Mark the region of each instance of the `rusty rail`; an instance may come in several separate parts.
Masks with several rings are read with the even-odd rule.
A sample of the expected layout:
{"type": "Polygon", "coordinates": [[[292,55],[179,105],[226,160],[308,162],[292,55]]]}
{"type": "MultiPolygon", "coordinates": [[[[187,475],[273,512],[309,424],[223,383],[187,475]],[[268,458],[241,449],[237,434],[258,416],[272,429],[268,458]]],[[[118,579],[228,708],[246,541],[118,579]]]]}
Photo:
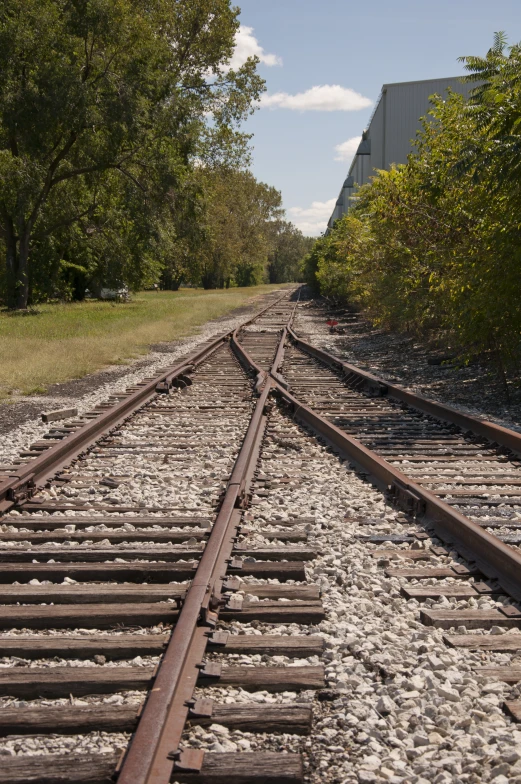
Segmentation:
{"type": "Polygon", "coordinates": [[[290,327],[288,333],[295,344],[302,350],[329,366],[341,371],[347,376],[358,380],[361,386],[356,387],[378,396],[386,396],[405,403],[409,406],[443,421],[458,426],[464,431],[468,430],[512,451],[521,457],[521,434],[486,420],[463,413],[451,407],[409,391],[399,385],[391,383],[350,364],[335,356],[301,339],[290,327]]]}
{"type": "MultiPolygon", "coordinates": [[[[195,749],[185,752],[178,749],[183,729],[191,711],[205,710],[193,703],[192,696],[200,670],[205,667],[203,659],[207,645],[218,619],[219,608],[224,604],[223,589],[227,564],[230,560],[241,516],[241,508],[247,505],[248,490],[252,480],[267,422],[267,403],[275,382],[251,358],[243,349],[239,349],[238,333],[249,321],[232,332],[231,346],[245,368],[255,371],[257,377],[255,388],[259,395],[250,423],[225,492],[222,504],[162,661],[153,687],[147,699],[135,736],[125,757],[118,778],[118,784],[166,784],[177,771],[197,771],[201,769],[205,753],[195,749]]],[[[284,327],[270,372],[275,375],[282,361],[287,332],[284,327]]],[[[290,317],[290,323],[297,307],[298,299],[290,317]]]]}
{"type": "MultiPolygon", "coordinates": [[[[333,445],[346,457],[360,468],[369,473],[377,486],[388,491],[398,504],[415,513],[444,541],[454,545],[461,555],[476,563],[479,568],[487,577],[496,579],[508,594],[521,600],[521,554],[431,493],[353,437],[341,430],[308,406],[302,403],[289,392],[285,385],[281,385],[272,373],[274,391],[289,406],[294,418],[306,425],[333,445]]],[[[474,422],[481,427],[477,431],[479,435],[492,434],[486,437],[509,448],[519,439],[521,445],[521,436],[502,427],[456,412],[457,418],[451,419],[453,409],[415,395],[394,385],[387,385],[396,397],[395,391],[404,395],[398,398],[420,410],[473,431],[474,422]],[[512,436],[502,440],[502,433],[512,436]]],[[[288,322],[287,332],[299,347],[306,348],[309,354],[338,369],[348,369],[349,373],[358,373],[360,377],[369,382],[373,391],[385,382],[299,339],[288,322]]],[[[261,370],[236,340],[232,340],[233,350],[241,354],[244,362],[257,372],[261,370]]]]}
{"type": "Polygon", "coordinates": [[[515,550],[415,482],[353,437],[348,435],[307,406],[302,404],[285,389],[276,384],[278,393],[292,409],[294,418],[309,426],[342,452],[345,456],[374,477],[378,486],[389,491],[400,505],[412,511],[434,530],[443,541],[454,545],[460,554],[474,562],[487,577],[497,579],[507,593],[521,600],[521,555],[515,550]]]}
{"type": "MultiPolygon", "coordinates": [[[[199,672],[204,666],[203,659],[207,644],[217,621],[219,608],[223,603],[223,585],[227,563],[230,559],[241,515],[241,508],[246,504],[247,492],[257,461],[267,421],[266,406],[274,382],[264,373],[264,384],[226,490],[222,504],[170,640],[153,687],[147,699],[135,736],[124,760],[118,779],[118,784],[166,784],[177,771],[197,771],[201,769],[204,753],[198,750],[179,753],[178,748],[184,726],[191,710],[199,710],[191,701],[199,672]]],[[[232,336],[232,345],[236,338],[237,329],[232,336]]]]}
{"type": "MultiPolygon", "coordinates": [[[[230,339],[233,331],[229,331],[217,337],[208,345],[192,354],[176,365],[166,368],[152,380],[92,420],[44,451],[40,456],[29,461],[10,473],[8,478],[0,483],[0,516],[12,509],[16,504],[31,497],[39,486],[43,485],[60,470],[89,448],[112,429],[121,425],[128,417],[150,401],[158,391],[167,391],[175,379],[194,369],[205,360],[225,342],[230,339]]],[[[240,326],[247,326],[288,296],[288,291],[246,321],[240,326]]]]}
{"type": "MultiPolygon", "coordinates": [[[[225,579],[227,564],[231,557],[241,517],[241,510],[246,504],[267,422],[267,402],[274,383],[267,373],[258,376],[256,388],[259,396],[217,516],[186,596],[179,616],[141,715],[135,736],[117,771],[120,784],[167,784],[175,770],[187,772],[201,770],[204,753],[195,749],[180,754],[179,744],[184,726],[189,715],[200,715],[209,707],[194,703],[192,696],[200,670],[205,667],[204,656],[209,639],[219,645],[219,635],[213,634],[220,607],[226,604],[225,579]]],[[[176,380],[193,370],[236,334],[236,330],[217,336],[211,343],[178,363],[165,369],[157,376],[35,458],[19,468],[0,484],[0,515],[27,498],[40,486],[114,428],[119,426],[160,392],[167,392],[176,380]]],[[[240,328],[247,326],[289,296],[287,292],[241,324],[240,328]]],[[[273,368],[274,373],[282,358],[283,346],[279,346],[273,368]]]]}

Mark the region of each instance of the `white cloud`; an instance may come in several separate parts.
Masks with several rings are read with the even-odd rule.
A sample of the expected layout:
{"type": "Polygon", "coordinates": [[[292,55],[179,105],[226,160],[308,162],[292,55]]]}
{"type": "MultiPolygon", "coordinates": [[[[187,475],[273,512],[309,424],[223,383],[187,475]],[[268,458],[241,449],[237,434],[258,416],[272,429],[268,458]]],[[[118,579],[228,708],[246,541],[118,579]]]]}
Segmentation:
{"type": "Polygon", "coordinates": [[[349,162],[350,163],[355,154],[361,141],[362,136],[357,136],[349,139],[344,142],[337,145],[334,148],[337,154],[334,159],[338,161],[349,162]]]}
{"type": "Polygon", "coordinates": [[[337,200],[333,198],[325,202],[313,201],[311,207],[306,208],[298,207],[289,208],[287,212],[290,214],[292,222],[307,236],[315,236],[325,231],[329,219],[332,213],[337,200]]]}
{"type": "Polygon", "coordinates": [[[240,68],[250,56],[257,56],[262,64],[269,66],[273,66],[282,65],[282,59],[276,55],[266,53],[253,34],[254,28],[240,25],[235,37],[235,50],[229,63],[223,70],[236,69],[240,68]]]}
{"type": "Polygon", "coordinates": [[[260,102],[262,107],[283,108],[299,111],[354,111],[370,107],[373,102],[350,88],[346,88],[339,85],[323,85],[313,87],[304,92],[293,95],[281,92],[270,95],[266,94],[261,97],[260,102]]]}

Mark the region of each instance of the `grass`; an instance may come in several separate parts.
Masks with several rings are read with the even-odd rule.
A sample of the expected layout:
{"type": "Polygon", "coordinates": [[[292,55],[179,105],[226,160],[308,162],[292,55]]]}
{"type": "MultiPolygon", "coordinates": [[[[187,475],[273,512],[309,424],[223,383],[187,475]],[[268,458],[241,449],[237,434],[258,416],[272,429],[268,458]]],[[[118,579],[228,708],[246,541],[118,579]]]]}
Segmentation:
{"type": "Polygon", "coordinates": [[[144,292],[134,295],[130,303],[115,303],[91,301],[67,304],[44,304],[27,313],[0,313],[0,398],[5,399],[14,394],[32,394],[45,393],[49,385],[79,378],[109,365],[124,364],[147,352],[151,344],[171,340],[196,333],[198,327],[208,321],[219,317],[263,294],[281,287],[276,285],[264,285],[255,287],[205,291],[200,289],[183,289],[178,292],[144,292]]]}

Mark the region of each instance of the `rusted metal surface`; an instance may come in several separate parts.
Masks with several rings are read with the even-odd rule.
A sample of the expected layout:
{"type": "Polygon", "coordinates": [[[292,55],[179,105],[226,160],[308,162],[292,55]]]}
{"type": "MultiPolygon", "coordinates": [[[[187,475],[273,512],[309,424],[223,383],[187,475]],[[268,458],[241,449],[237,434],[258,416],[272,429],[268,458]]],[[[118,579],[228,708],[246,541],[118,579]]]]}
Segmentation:
{"type": "Polygon", "coordinates": [[[265,409],[273,382],[267,378],[253,415],[227,487],[223,502],[170,640],[153,688],[150,692],[135,735],[118,777],[119,784],[162,784],[168,782],[172,775],[181,735],[188,715],[190,702],[209,637],[217,621],[227,562],[230,558],[241,514],[238,508],[244,504],[248,486],[254,470],[267,419],[265,409]]]}
{"type": "MultiPolygon", "coordinates": [[[[159,378],[148,383],[68,436],[46,450],[38,457],[28,462],[11,474],[9,478],[0,484],[0,514],[4,513],[31,495],[35,487],[42,484],[79,454],[88,448],[113,427],[119,425],[132,413],[145,404],[156,394],[155,389],[156,384],[170,374],[171,376],[187,372],[207,355],[209,348],[190,358],[190,362],[184,362],[170,369],[159,378]]],[[[224,341],[220,338],[215,343],[219,345],[224,341]]]]}
{"type": "MultiPolygon", "coordinates": [[[[207,644],[217,621],[219,609],[223,604],[223,584],[241,516],[240,507],[245,506],[267,421],[266,409],[273,382],[266,372],[252,362],[251,358],[237,350],[239,329],[232,334],[232,347],[245,366],[257,372],[256,388],[260,395],[228,484],[223,502],[164,656],[153,688],[149,695],[134,738],[122,766],[118,779],[119,784],[164,784],[175,774],[175,760],[178,756],[178,746],[190,709],[191,699],[207,644]]],[[[276,371],[282,359],[286,330],[282,333],[272,370],[276,371]]]]}
{"type": "Polygon", "coordinates": [[[278,387],[278,393],[292,408],[294,417],[310,427],[329,441],[351,460],[370,473],[376,480],[378,485],[403,498],[408,496],[414,503],[421,502],[420,506],[415,508],[407,507],[424,518],[425,522],[432,524],[438,536],[443,540],[454,544],[462,555],[476,562],[481,570],[489,577],[496,578],[510,595],[521,598],[521,555],[515,550],[437,497],[431,492],[415,482],[353,437],[348,435],[307,406],[302,404],[282,387],[278,387]]]}
{"type": "MultiPolygon", "coordinates": [[[[126,396],[117,403],[44,451],[36,458],[29,461],[10,474],[9,478],[0,482],[0,516],[33,495],[37,487],[41,486],[75,458],[94,444],[99,438],[124,422],[127,417],[151,400],[158,391],[167,391],[176,378],[183,376],[199,365],[231,337],[231,331],[215,338],[212,342],[175,365],[165,369],[152,380],[145,384],[138,390],[126,396]]],[[[287,291],[281,297],[244,322],[243,326],[249,325],[288,296],[287,291]]]]}
{"type": "Polygon", "coordinates": [[[400,386],[379,378],[350,364],[335,356],[301,339],[293,330],[288,328],[289,335],[298,347],[331,367],[341,370],[344,374],[359,379],[363,387],[362,391],[379,396],[387,396],[404,403],[420,411],[474,433],[511,450],[521,456],[521,434],[486,420],[462,413],[451,407],[408,391],[400,386]]]}
{"type": "MultiPolygon", "coordinates": [[[[258,379],[257,388],[259,396],[216,519],[187,593],[177,621],[140,717],[135,736],[127,754],[117,768],[118,781],[128,784],[166,784],[177,771],[195,773],[201,769],[204,755],[198,751],[180,752],[179,743],[184,726],[190,711],[195,711],[193,692],[200,674],[216,676],[211,662],[204,663],[205,652],[211,637],[213,646],[219,641],[213,634],[220,610],[238,609],[233,602],[233,588],[224,584],[228,563],[233,564],[232,553],[236,544],[243,507],[248,504],[248,496],[267,422],[267,402],[274,383],[265,371],[258,379]]],[[[60,469],[82,454],[115,427],[119,426],[161,392],[168,392],[172,385],[192,383],[188,375],[232,336],[230,332],[215,338],[212,342],[123,397],[86,424],[80,426],[37,457],[15,471],[0,487],[0,512],[7,511],[21,499],[30,498],[36,486],[55,476],[60,469]]],[[[243,327],[253,322],[287,297],[289,292],[285,293],[245,323],[243,327]]],[[[282,357],[282,351],[277,352],[277,363],[282,357]]]]}
{"type": "MultiPolygon", "coordinates": [[[[380,488],[386,490],[409,510],[423,518],[426,523],[431,525],[442,540],[454,544],[462,555],[475,562],[486,576],[497,579],[505,590],[515,598],[521,599],[521,554],[456,510],[428,490],[413,481],[406,475],[352,436],[347,434],[309,407],[302,403],[274,378],[272,383],[278,394],[290,407],[294,418],[310,427],[328,441],[359,467],[370,474],[380,488]]],[[[238,342],[233,345],[235,352],[242,353],[244,363],[250,362],[252,371],[260,371],[238,342]]],[[[319,350],[311,346],[313,355],[318,357],[319,350]]],[[[342,366],[341,362],[331,357],[336,366],[342,366]]],[[[295,335],[288,324],[288,334],[295,335]]],[[[371,381],[381,383],[376,377],[371,377],[371,381]]],[[[486,423],[495,428],[492,423],[486,423]]]]}

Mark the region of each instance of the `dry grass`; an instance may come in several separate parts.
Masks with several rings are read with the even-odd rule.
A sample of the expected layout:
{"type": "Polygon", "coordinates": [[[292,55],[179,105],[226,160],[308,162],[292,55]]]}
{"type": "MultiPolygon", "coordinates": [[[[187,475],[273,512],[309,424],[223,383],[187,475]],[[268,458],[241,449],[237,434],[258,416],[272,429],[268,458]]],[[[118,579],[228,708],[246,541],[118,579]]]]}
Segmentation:
{"type": "Polygon", "coordinates": [[[174,339],[197,332],[197,327],[212,319],[217,318],[267,292],[282,287],[273,285],[213,291],[186,289],[176,292],[145,292],[134,295],[130,303],[87,302],[71,304],[52,304],[38,306],[35,311],[25,314],[0,313],[0,399],[15,394],[33,394],[44,393],[50,384],[78,378],[108,365],[124,364],[146,352],[151,344],[174,339]]]}

